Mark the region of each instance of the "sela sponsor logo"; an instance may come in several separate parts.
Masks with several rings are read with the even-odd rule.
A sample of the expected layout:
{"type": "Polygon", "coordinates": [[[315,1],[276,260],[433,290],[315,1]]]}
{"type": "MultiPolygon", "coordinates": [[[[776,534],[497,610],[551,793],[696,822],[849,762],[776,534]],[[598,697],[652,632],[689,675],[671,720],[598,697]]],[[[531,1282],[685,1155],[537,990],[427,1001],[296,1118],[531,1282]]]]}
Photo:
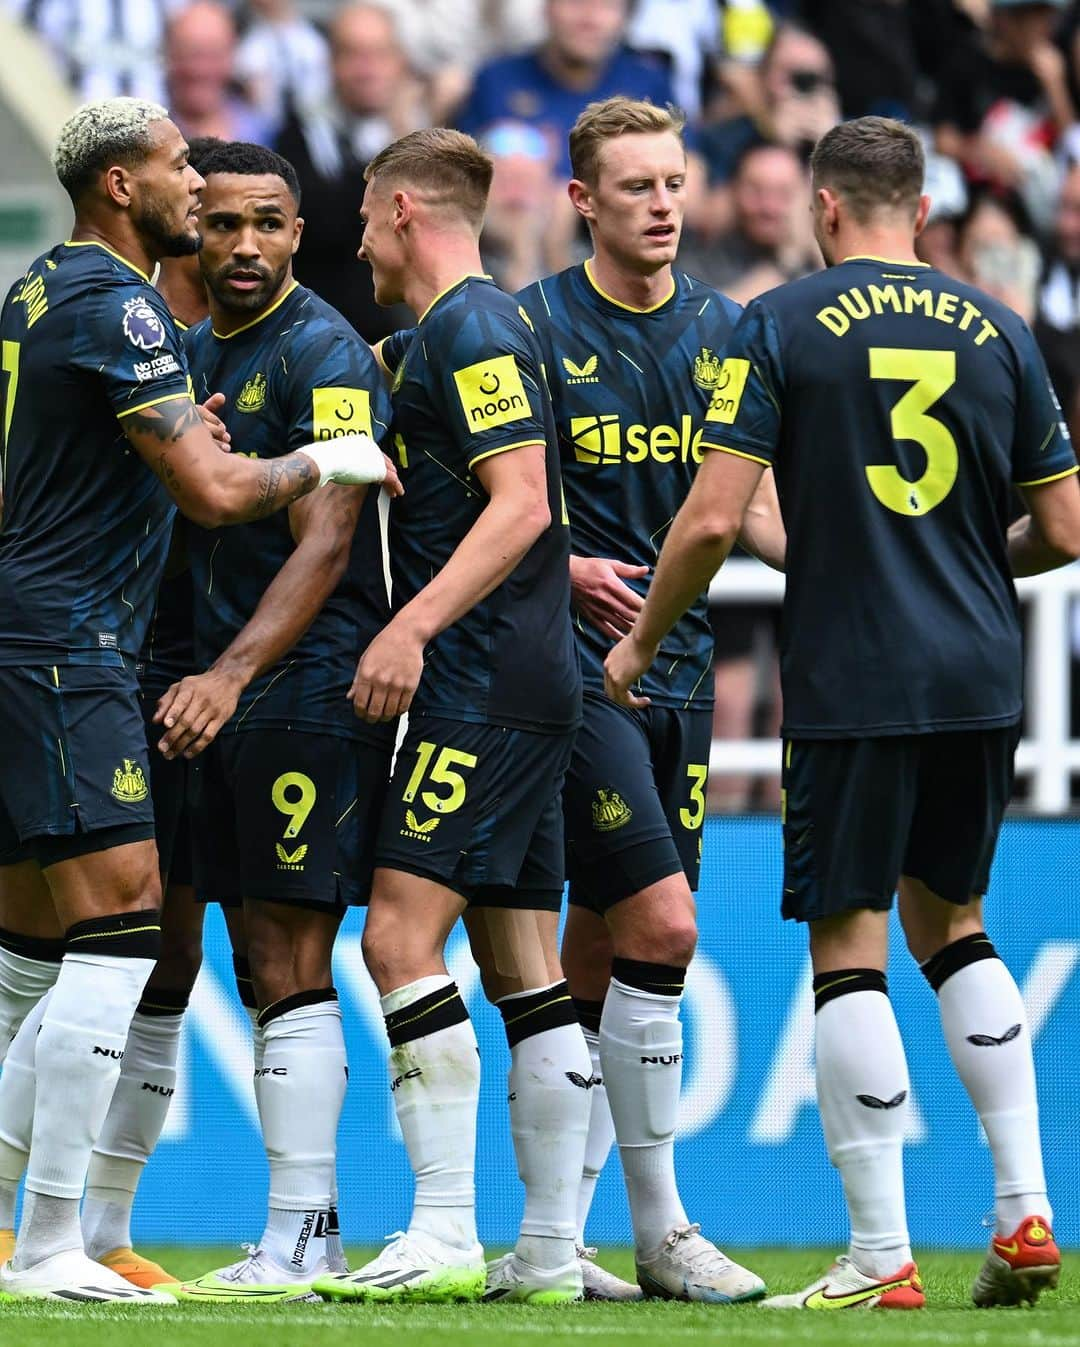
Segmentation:
{"type": "Polygon", "coordinates": [[[728,357],[724,361],[714,386],[712,399],[705,418],[707,422],[732,425],[737,416],[750,370],[750,362],[744,358],[728,357]]]}
{"type": "Polygon", "coordinates": [[[593,829],[599,832],[612,832],[624,826],[633,816],[632,810],[628,807],[616,791],[600,788],[597,792],[597,798],[591,805],[593,829]]]}
{"type": "Polygon", "coordinates": [[[566,381],[568,385],[587,384],[593,384],[601,382],[596,373],[598,366],[598,355],[594,353],[589,356],[580,367],[567,357],[562,357],[562,363],[568,377],[566,381]]]}
{"type": "Polygon", "coordinates": [[[390,1088],[392,1093],[396,1091],[405,1081],[416,1079],[422,1076],[422,1068],[417,1067],[405,1072],[394,1079],[391,1083],[390,1088]]]}
{"type": "Polygon", "coordinates": [[[454,372],[454,379],[469,429],[474,432],[489,430],[528,417],[530,408],[514,355],[508,354],[476,363],[454,372]]]}
{"type": "Polygon", "coordinates": [[[633,464],[650,461],[662,463],[701,463],[703,455],[700,445],[702,431],[695,428],[694,418],[688,413],[683,413],[678,428],[665,424],[650,427],[642,424],[632,424],[624,428],[618,414],[602,414],[572,417],[568,425],[576,462],[593,465],[633,464]]]}
{"type": "Polygon", "coordinates": [[[153,307],[145,298],[137,297],[124,301],[122,325],[124,334],[132,344],[141,350],[148,351],[155,350],[164,344],[166,333],[165,325],[153,307]]]}
{"type": "Polygon", "coordinates": [[[125,758],[122,766],[115,769],[111,793],[116,800],[126,803],[139,803],[147,798],[149,791],[142,768],[132,760],[125,758]]]}
{"type": "Polygon", "coordinates": [[[149,361],[136,362],[133,368],[137,379],[141,382],[149,381],[161,377],[182,372],[181,368],[174,355],[169,353],[155,357],[149,361]]]}

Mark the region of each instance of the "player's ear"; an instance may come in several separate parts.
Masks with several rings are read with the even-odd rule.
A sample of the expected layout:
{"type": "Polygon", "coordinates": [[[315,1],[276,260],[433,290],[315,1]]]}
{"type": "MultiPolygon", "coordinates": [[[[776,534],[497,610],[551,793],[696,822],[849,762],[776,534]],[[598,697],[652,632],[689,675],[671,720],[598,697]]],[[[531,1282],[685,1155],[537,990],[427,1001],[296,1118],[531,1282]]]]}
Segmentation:
{"type": "Polygon", "coordinates": [[[398,190],[393,195],[393,206],[394,210],[393,221],[394,232],[399,232],[411,221],[415,213],[415,204],[407,191],[398,190]]]}
{"type": "Polygon", "coordinates": [[[291,252],[295,256],[299,246],[304,226],[304,222],[303,218],[298,216],[294,223],[294,232],[291,252]]]}
{"type": "Polygon", "coordinates": [[[595,218],[595,212],[592,201],[592,191],[584,181],[574,178],[568,183],[567,190],[568,195],[576,211],[586,220],[591,220],[595,218]]]}
{"type": "Polygon", "coordinates": [[[105,191],[110,199],[119,206],[126,208],[130,207],[132,199],[131,183],[128,170],[121,165],[113,165],[105,170],[103,177],[105,191]]]}
{"type": "Polygon", "coordinates": [[[818,207],[817,216],[826,233],[831,234],[835,232],[838,226],[839,200],[837,196],[825,186],[816,190],[816,199],[818,207]]]}
{"type": "Polygon", "coordinates": [[[927,195],[923,193],[920,197],[914,223],[914,233],[917,238],[922,233],[927,223],[932,203],[931,198],[927,195]]]}

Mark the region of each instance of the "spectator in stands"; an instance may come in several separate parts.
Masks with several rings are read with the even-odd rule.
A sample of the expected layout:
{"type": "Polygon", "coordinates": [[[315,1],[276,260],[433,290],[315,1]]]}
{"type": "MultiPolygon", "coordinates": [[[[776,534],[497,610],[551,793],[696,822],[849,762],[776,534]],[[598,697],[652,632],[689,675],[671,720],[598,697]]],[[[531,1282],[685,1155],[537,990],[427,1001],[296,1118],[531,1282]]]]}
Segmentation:
{"type": "Polygon", "coordinates": [[[208,0],[198,0],[177,12],[167,25],[164,54],[167,95],[165,100],[173,120],[185,136],[209,136],[267,144],[271,131],[270,123],[237,93],[235,64],[237,36],[233,18],[225,5],[208,0]]]}
{"type": "Polygon", "coordinates": [[[308,110],[324,103],[330,92],[329,43],[317,27],[301,15],[294,0],[248,0],[253,19],[237,50],[236,68],[256,108],[275,128],[279,128],[293,109],[308,110]]]}
{"type": "Polygon", "coordinates": [[[715,78],[715,67],[720,45],[720,22],[716,0],[638,0],[633,8],[627,34],[627,43],[637,52],[659,56],[670,71],[675,101],[692,123],[699,120],[707,88],[715,78]]]}
{"type": "Polygon", "coordinates": [[[629,0],[546,0],[547,36],[542,46],[520,55],[498,58],[480,69],[457,119],[460,128],[478,137],[504,120],[535,124],[549,140],[560,180],[568,181],[571,175],[567,135],[580,112],[589,102],[622,93],[633,98],[648,98],[660,106],[674,100],[670,74],[655,61],[629,51],[625,45],[629,0]]]}
{"type": "Polygon", "coordinates": [[[696,230],[684,243],[680,252],[680,264],[693,274],[743,303],[775,286],[819,268],[822,262],[812,235],[809,180],[803,162],[793,150],[783,145],[761,144],[750,146],[741,157],[730,187],[733,217],[730,229],[711,238],[696,230]]]}
{"type": "Polygon", "coordinates": [[[486,268],[504,290],[513,293],[541,277],[545,270],[545,242],[555,204],[556,183],[550,147],[546,138],[536,127],[522,123],[505,122],[496,126],[483,140],[484,147],[493,157],[494,171],[481,242],[481,250],[486,268]]]}
{"type": "Polygon", "coordinates": [[[933,117],[937,148],[962,163],[972,179],[1021,192],[1029,212],[1040,227],[1050,226],[1060,177],[1050,150],[1075,120],[1065,57],[1052,38],[1065,0],[991,0],[986,26],[968,42],[959,44],[941,71],[933,117]]]}
{"type": "Polygon", "coordinates": [[[1067,170],[1057,208],[1052,251],[1039,293],[1035,333],[1075,441],[1080,442],[1080,164],[1073,163],[1067,170]]]}
{"type": "Polygon", "coordinates": [[[166,100],[160,53],[168,19],[182,8],[187,0],[141,0],[134,4],[118,4],[111,0],[0,0],[0,6],[38,32],[53,54],[62,73],[79,102],[122,95],[135,96],[164,104],[166,100]]]}
{"type": "Polygon", "coordinates": [[[1034,320],[1041,259],[1038,247],[1030,236],[1030,223],[1020,199],[1013,195],[994,195],[984,188],[974,193],[960,230],[959,259],[962,277],[1005,303],[1029,323],[1034,320]]]}
{"type": "Polygon", "coordinates": [[[336,13],[330,29],[332,91],[320,109],[296,112],[287,122],[274,147],[295,166],[302,190],[302,211],[305,221],[304,247],[293,262],[296,277],[337,308],[369,342],[377,340],[402,326],[404,312],[375,305],[370,268],[358,265],[356,255],[361,239],[359,211],[364,192],[363,171],[367,163],[390,142],[426,122],[419,84],[411,72],[390,11],[373,4],[353,4],[336,13]]]}
{"type": "Polygon", "coordinates": [[[810,31],[796,24],[786,22],[777,29],[759,69],[752,106],[746,114],[707,126],[700,137],[700,148],[705,160],[711,186],[728,184],[744,152],[752,145],[771,143],[787,146],[806,159],[817,140],[840,119],[832,61],[826,48],[810,31]]]}

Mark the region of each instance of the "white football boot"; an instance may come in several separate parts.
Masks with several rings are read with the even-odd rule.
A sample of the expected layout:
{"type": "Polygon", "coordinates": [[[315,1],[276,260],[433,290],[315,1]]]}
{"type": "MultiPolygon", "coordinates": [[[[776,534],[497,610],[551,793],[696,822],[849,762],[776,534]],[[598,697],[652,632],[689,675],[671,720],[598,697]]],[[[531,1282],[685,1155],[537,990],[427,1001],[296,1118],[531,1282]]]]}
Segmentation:
{"type": "Polygon", "coordinates": [[[120,1302],[131,1305],[164,1306],[176,1305],[173,1297],[162,1292],[136,1286],[88,1257],[82,1249],[70,1249],[53,1255],[22,1271],[14,1271],[9,1260],[0,1267],[0,1295],[23,1299],[47,1299],[78,1303],[120,1302]]]}
{"type": "Polygon", "coordinates": [[[487,1264],[487,1280],[483,1300],[487,1302],[504,1302],[555,1305],[584,1300],[583,1276],[580,1263],[577,1258],[562,1267],[550,1270],[537,1268],[521,1259],[512,1252],[487,1264]]]}
{"type": "Polygon", "coordinates": [[[638,1283],[646,1297],[708,1303],[736,1303],[758,1299],[764,1295],[766,1286],[758,1276],[735,1263],[700,1234],[700,1227],[697,1223],[674,1228],[656,1250],[649,1254],[635,1256],[638,1283]]]}
{"type": "Polygon", "coordinates": [[[639,1286],[623,1280],[596,1263],[597,1248],[578,1246],[577,1255],[582,1275],[585,1301],[634,1302],[643,1300],[643,1292],[639,1286]]]}
{"type": "Polygon", "coordinates": [[[266,1252],[251,1245],[245,1245],[247,1256],[233,1264],[210,1272],[174,1287],[163,1288],[180,1300],[262,1304],[318,1301],[311,1284],[330,1271],[325,1258],[320,1258],[314,1268],[301,1273],[279,1266],[266,1252]]]}
{"type": "Polygon", "coordinates": [[[373,1260],[355,1271],[342,1274],[324,1274],[315,1281],[313,1290],[325,1300],[452,1302],[479,1300],[485,1287],[485,1264],[482,1246],[477,1244],[470,1249],[456,1248],[424,1232],[398,1233],[390,1237],[386,1248],[373,1260]]]}
{"type": "Polygon", "coordinates": [[[848,1255],[842,1255],[823,1277],[796,1294],[773,1296],[763,1301],[760,1308],[775,1309],[841,1310],[848,1309],[921,1309],[926,1305],[917,1265],[913,1262],[907,1264],[890,1277],[880,1278],[866,1274],[859,1270],[848,1255]]]}

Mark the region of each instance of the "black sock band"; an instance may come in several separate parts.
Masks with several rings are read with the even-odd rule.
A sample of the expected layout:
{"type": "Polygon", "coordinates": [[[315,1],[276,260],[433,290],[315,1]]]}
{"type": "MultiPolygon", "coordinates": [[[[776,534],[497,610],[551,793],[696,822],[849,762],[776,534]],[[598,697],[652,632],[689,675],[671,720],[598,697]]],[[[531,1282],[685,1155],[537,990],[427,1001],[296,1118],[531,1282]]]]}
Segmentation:
{"type": "Polygon", "coordinates": [[[155,908],[97,918],[77,923],[68,929],[65,939],[65,952],[73,954],[101,954],[116,957],[142,958],[156,960],[160,954],[161,936],[160,910],[155,908]]]}
{"type": "Polygon", "coordinates": [[[595,1001],[572,997],[573,1005],[579,1022],[583,1029],[594,1034],[599,1034],[601,1018],[604,1004],[603,1000],[595,1001]]]}
{"type": "Polygon", "coordinates": [[[952,975],[968,965],[987,959],[999,958],[997,951],[985,932],[977,932],[961,938],[947,945],[921,965],[921,970],[935,993],[939,991],[944,982],[952,975]]]}
{"type": "Polygon", "coordinates": [[[289,995],[269,1005],[258,1014],[257,1021],[260,1028],[265,1028],[267,1024],[291,1011],[304,1007],[326,1003],[338,1003],[338,993],[334,987],[309,990],[289,995]]]}
{"type": "Polygon", "coordinates": [[[0,946],[21,957],[44,962],[54,962],[58,963],[62,960],[65,948],[64,938],[45,938],[30,936],[8,931],[0,928],[0,946]]]}
{"type": "Polygon", "coordinates": [[[548,988],[500,1001],[497,1008],[502,1016],[509,1045],[512,1048],[525,1039],[556,1028],[579,1023],[573,1000],[569,994],[567,983],[563,980],[548,988]]]}
{"type": "Polygon", "coordinates": [[[667,965],[645,961],[616,957],[612,960],[612,978],[628,986],[651,994],[678,997],[682,995],[687,971],[685,967],[667,965]]]}
{"type": "Polygon", "coordinates": [[[451,983],[386,1016],[385,1021],[391,1048],[396,1048],[404,1044],[467,1021],[469,1017],[455,982],[451,983]]]}
{"type": "Polygon", "coordinates": [[[189,1000],[189,993],[185,992],[161,989],[153,989],[146,992],[136,1009],[136,1013],[149,1017],[159,1017],[180,1015],[186,1011],[189,1000]]]}
{"type": "Polygon", "coordinates": [[[888,996],[887,979],[885,973],[879,970],[862,968],[850,968],[816,975],[813,980],[813,988],[816,1013],[831,1001],[854,992],[873,991],[888,996]]]}
{"type": "Polygon", "coordinates": [[[233,967],[239,998],[242,1004],[246,1009],[257,1010],[257,1004],[249,961],[246,957],[233,953],[233,967]]]}

